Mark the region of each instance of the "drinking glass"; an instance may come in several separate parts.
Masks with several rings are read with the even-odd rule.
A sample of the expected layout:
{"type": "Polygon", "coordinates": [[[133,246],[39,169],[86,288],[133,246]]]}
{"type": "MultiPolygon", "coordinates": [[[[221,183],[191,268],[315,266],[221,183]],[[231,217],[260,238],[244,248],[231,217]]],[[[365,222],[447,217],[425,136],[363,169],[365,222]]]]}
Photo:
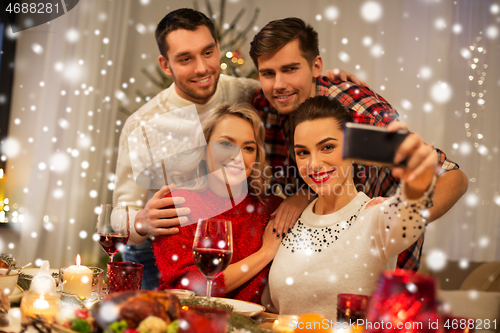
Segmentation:
{"type": "Polygon", "coordinates": [[[100,213],[99,213],[95,232],[99,235],[99,242],[104,250],[109,255],[109,262],[113,262],[113,257],[119,250],[123,246],[127,243],[130,234],[129,215],[129,210],[128,206],[123,206],[108,204],[102,204],[100,213]]]}
{"type": "Polygon", "coordinates": [[[232,254],[232,227],[230,221],[218,219],[199,220],[197,227],[195,237],[193,244],[193,255],[194,261],[199,270],[207,278],[207,300],[210,300],[213,279],[223,272],[231,262],[232,254]]]}

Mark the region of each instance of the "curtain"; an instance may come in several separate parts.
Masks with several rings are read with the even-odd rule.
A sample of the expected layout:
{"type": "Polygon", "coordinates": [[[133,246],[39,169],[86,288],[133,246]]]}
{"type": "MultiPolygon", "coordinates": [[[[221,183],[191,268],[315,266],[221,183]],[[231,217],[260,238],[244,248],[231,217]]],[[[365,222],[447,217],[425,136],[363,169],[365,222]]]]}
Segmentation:
{"type": "Polygon", "coordinates": [[[49,259],[53,268],[64,267],[75,262],[76,254],[81,254],[83,263],[95,263],[99,254],[99,245],[92,241],[96,222],[95,207],[105,202],[111,202],[111,192],[108,188],[110,174],[114,172],[114,152],[118,135],[115,131],[118,109],[118,101],[114,95],[120,84],[122,69],[124,65],[126,39],[130,2],[114,1],[81,1],[74,9],[50,23],[15,34],[17,42],[13,99],[8,139],[17,141],[21,149],[7,160],[7,192],[11,203],[17,203],[22,222],[16,223],[20,239],[16,247],[18,263],[34,262],[38,259],[49,259]]]}

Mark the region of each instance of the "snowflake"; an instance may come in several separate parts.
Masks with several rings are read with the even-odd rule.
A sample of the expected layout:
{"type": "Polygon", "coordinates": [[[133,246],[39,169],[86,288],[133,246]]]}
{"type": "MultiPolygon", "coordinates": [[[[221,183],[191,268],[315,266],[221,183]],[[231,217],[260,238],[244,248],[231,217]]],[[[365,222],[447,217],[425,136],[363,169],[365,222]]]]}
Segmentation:
{"type": "Polygon", "coordinates": [[[487,37],[491,39],[494,39],[498,37],[499,32],[497,27],[495,26],[491,26],[487,28],[486,33],[487,37]]]}
{"type": "Polygon", "coordinates": [[[333,6],[330,6],[325,9],[325,16],[328,20],[332,21],[336,20],[339,16],[339,11],[337,7],[333,6]]]}
{"type": "Polygon", "coordinates": [[[346,63],[350,61],[350,57],[346,52],[340,51],[342,52],[339,52],[338,56],[341,61],[346,63]]]}
{"type": "Polygon", "coordinates": [[[379,45],[377,44],[373,46],[372,46],[370,50],[370,54],[374,57],[377,58],[384,54],[383,48],[379,45]]]}
{"type": "Polygon", "coordinates": [[[447,257],[445,253],[441,250],[437,249],[434,249],[429,252],[426,259],[426,263],[428,267],[432,270],[436,271],[440,271],[445,268],[445,267],[447,263],[447,257]]]}
{"type": "Polygon", "coordinates": [[[432,86],[431,91],[431,98],[437,103],[443,104],[448,102],[451,99],[452,95],[452,90],[450,86],[445,82],[437,82],[432,86]]]}
{"type": "Polygon", "coordinates": [[[372,45],[373,41],[371,37],[369,36],[365,36],[362,41],[363,45],[367,47],[372,45]]]}
{"type": "Polygon", "coordinates": [[[361,15],[363,19],[367,22],[376,22],[382,17],[383,11],[382,7],[380,3],[375,1],[367,1],[362,5],[361,10],[361,15]]]}
{"type": "Polygon", "coordinates": [[[458,23],[457,23],[453,25],[452,30],[455,34],[458,34],[462,32],[462,26],[458,23]]]}

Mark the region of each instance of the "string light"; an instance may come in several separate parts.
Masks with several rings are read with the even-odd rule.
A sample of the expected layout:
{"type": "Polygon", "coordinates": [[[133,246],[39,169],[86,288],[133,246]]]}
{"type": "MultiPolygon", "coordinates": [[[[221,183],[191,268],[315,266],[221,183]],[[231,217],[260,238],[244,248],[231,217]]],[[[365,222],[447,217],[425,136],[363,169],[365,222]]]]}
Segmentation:
{"type": "MultiPolygon", "coordinates": [[[[468,64],[470,68],[468,76],[470,82],[477,82],[477,87],[471,87],[470,91],[466,91],[466,96],[476,99],[475,101],[471,100],[466,102],[464,110],[466,114],[470,113],[471,109],[478,109],[484,110],[486,102],[484,91],[480,90],[485,80],[487,74],[486,72],[487,64],[482,64],[483,56],[488,51],[482,46],[478,46],[478,44],[482,39],[482,37],[478,36],[473,44],[468,47],[473,53],[473,59],[468,61],[468,64]]],[[[470,123],[465,123],[466,136],[471,138],[472,134],[470,123]]],[[[481,113],[476,111],[471,113],[472,119],[477,119],[481,113]]],[[[478,134],[478,138],[482,139],[484,135],[478,134]]]]}

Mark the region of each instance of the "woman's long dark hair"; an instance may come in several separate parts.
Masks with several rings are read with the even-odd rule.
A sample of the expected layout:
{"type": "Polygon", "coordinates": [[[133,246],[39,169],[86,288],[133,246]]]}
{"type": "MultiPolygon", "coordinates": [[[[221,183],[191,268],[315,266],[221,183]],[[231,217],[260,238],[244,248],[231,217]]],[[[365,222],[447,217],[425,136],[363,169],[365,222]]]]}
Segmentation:
{"type": "Polygon", "coordinates": [[[314,96],[316,97],[309,98],[303,103],[292,113],[290,118],[291,124],[292,140],[294,135],[296,127],[302,122],[325,118],[334,118],[337,122],[340,130],[342,130],[345,124],[353,121],[351,116],[342,104],[336,99],[332,97],[322,96],[314,96]]]}

